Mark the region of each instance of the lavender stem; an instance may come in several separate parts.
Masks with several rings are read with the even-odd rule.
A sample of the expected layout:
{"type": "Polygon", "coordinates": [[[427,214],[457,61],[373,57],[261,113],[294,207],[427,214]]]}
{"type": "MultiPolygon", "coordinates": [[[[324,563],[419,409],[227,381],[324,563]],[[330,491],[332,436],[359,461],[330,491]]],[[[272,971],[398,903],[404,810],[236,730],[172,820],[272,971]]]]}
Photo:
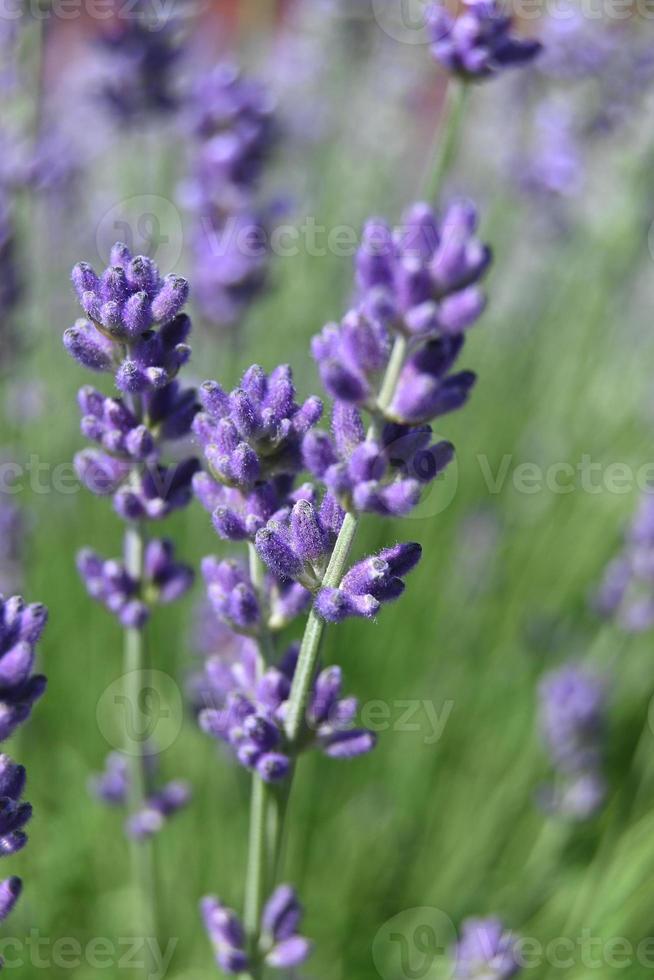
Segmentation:
{"type": "Polygon", "coordinates": [[[431,203],[436,201],[444,180],[454,162],[460,141],[461,125],[466,106],[469,87],[468,83],[453,78],[449,83],[446,95],[446,101],[443,121],[436,134],[434,147],[430,157],[431,161],[428,178],[425,182],[425,197],[431,203]]]}
{"type": "MultiPolygon", "coordinates": [[[[153,841],[148,839],[140,840],[132,838],[130,844],[130,856],[132,881],[138,897],[139,911],[139,925],[143,938],[153,940],[156,936],[156,886],[153,841]]],[[[126,679],[126,709],[138,711],[143,685],[143,672],[145,668],[145,638],[143,628],[129,628],[124,631],[124,672],[126,679]]],[[[126,718],[125,745],[130,768],[129,813],[133,815],[143,810],[147,796],[144,750],[144,744],[136,741],[128,726],[130,719],[126,718]]],[[[142,580],[145,543],[143,530],[140,525],[134,524],[127,527],[124,540],[126,570],[138,581],[142,580]]],[[[144,970],[146,976],[151,976],[156,965],[151,958],[151,943],[146,943],[144,970]]]]}

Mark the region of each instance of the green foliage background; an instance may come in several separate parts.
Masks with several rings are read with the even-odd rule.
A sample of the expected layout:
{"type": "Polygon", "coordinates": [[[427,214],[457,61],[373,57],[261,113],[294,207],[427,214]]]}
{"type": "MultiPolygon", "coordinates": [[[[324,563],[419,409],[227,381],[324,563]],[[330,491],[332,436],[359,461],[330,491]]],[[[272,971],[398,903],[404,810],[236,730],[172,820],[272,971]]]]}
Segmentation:
{"type": "MultiPolygon", "coordinates": [[[[290,808],[285,877],[296,884],[306,905],[305,931],[317,943],[306,977],[339,980],[404,980],[387,944],[372,958],[374,937],[386,921],[404,910],[434,906],[457,925],[469,914],[500,914],[509,927],[542,943],[588,930],[605,943],[620,936],[636,945],[654,929],[651,883],[654,869],[654,737],[647,721],[654,676],[650,636],[627,639],[595,620],[586,602],[637,500],[637,490],[587,492],[579,475],[560,478],[567,492],[521,492],[514,476],[519,465],[569,463],[627,464],[633,471],[652,458],[652,261],[647,241],[651,211],[651,115],[604,149],[588,192],[587,211],[556,237],[538,226],[548,205],[526,205],[480,155],[477,135],[495,95],[490,88],[475,97],[452,185],[481,195],[485,234],[495,246],[489,310],[467,344],[464,362],[481,376],[470,406],[439,427],[457,445],[456,488],[448,505],[452,476],[438,485],[420,517],[393,524],[369,518],[356,545],[358,554],[398,538],[420,540],[425,556],[403,599],[372,624],[350,623],[329,631],[324,660],[344,665],[349,687],[364,702],[383,701],[396,721],[407,699],[451,710],[440,740],[429,745],[423,713],[420,731],[383,731],[374,755],[345,765],[314,755],[302,761],[290,808]],[[607,766],[611,794],[603,814],[581,827],[552,822],[536,807],[535,796],[549,769],[536,729],[536,688],[542,672],[568,658],[590,658],[611,676],[607,766]],[[485,477],[505,467],[507,477],[494,493],[485,477]]],[[[33,513],[25,594],[48,604],[52,616],[41,650],[50,690],[10,752],[27,765],[34,812],[30,847],[11,862],[28,886],[5,935],[115,939],[132,934],[133,906],[119,815],[92,802],[85,785],[109,749],[96,721],[97,700],[121,671],[121,632],[103,609],[88,600],[75,572],[74,554],[84,544],[117,555],[121,529],[107,502],[84,493],[59,494],[26,488],[20,499],[33,513]]],[[[239,908],[246,860],[248,780],[188,719],[162,760],[164,774],[191,780],[195,802],[159,836],[161,937],[178,939],[169,977],[198,980],[215,974],[197,911],[198,897],[212,890],[239,908]]],[[[342,77],[338,63],[327,95],[341,105],[336,136],[309,154],[281,144],[277,179],[308,172],[313,214],[323,225],[359,224],[368,213],[385,212],[393,221],[416,195],[430,140],[428,115],[411,114],[404,99],[391,100],[383,121],[365,128],[375,96],[371,63],[342,77]]],[[[78,313],[67,283],[69,262],[79,257],[79,225],[90,229],[85,257],[97,261],[91,234],[100,217],[91,196],[73,219],[24,202],[21,217],[31,236],[38,292],[21,320],[28,353],[8,385],[38,378],[46,390],[44,415],[22,427],[5,422],[16,455],[61,465],[81,446],[74,392],[87,379],[62,351],[60,335],[78,313]]],[[[302,396],[316,389],[316,375],[307,349],[312,334],[347,308],[352,274],[348,257],[300,255],[275,261],[273,288],[251,313],[237,344],[198,325],[193,371],[231,384],[254,359],[268,369],[281,361],[292,362],[302,396]]],[[[139,175],[140,136],[115,144],[113,163],[92,178],[115,193],[170,195],[181,164],[166,133],[149,145],[150,176],[139,175]]],[[[149,636],[152,662],[182,683],[193,665],[192,600],[157,613],[149,636]]],[[[195,562],[209,550],[221,551],[205,513],[196,505],[169,526],[182,554],[195,562]]],[[[525,972],[535,978],[607,976],[618,969],[605,962],[591,970],[579,957],[565,970],[541,965],[525,972]]],[[[648,977],[652,968],[633,962],[618,972],[629,978],[648,977]]],[[[98,972],[82,965],[73,974],[87,980],[98,972]]],[[[51,966],[47,974],[57,980],[72,971],[51,966]]],[[[42,975],[33,964],[21,976],[42,975]]]]}

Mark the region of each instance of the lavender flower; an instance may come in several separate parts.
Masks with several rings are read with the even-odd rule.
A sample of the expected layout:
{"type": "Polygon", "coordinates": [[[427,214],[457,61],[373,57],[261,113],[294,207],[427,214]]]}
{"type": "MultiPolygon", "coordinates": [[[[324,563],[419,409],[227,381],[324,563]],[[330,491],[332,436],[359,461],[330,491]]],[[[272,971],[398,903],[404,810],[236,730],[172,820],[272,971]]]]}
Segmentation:
{"type": "Polygon", "coordinates": [[[558,778],[558,783],[546,791],[545,801],[548,807],[562,814],[578,819],[585,819],[597,811],[604,801],[605,787],[601,772],[606,706],[606,694],[603,682],[594,672],[572,663],[547,675],[539,687],[540,715],[540,728],[558,778]]]}
{"type": "Polygon", "coordinates": [[[28,718],[35,703],[45,692],[46,678],[32,673],[36,655],[36,645],[40,639],[47,621],[47,610],[40,604],[25,605],[21,597],[15,596],[6,600],[0,595],[0,741],[4,741],[28,718]]]}
{"type": "Polygon", "coordinates": [[[183,50],[180,19],[169,15],[153,14],[154,8],[142,0],[138,0],[127,9],[116,4],[115,15],[99,39],[100,54],[104,56],[104,69],[99,87],[99,97],[119,123],[124,126],[135,125],[151,116],[170,114],[178,106],[178,95],[176,91],[175,75],[183,50]]]}
{"type": "MultiPolygon", "coordinates": [[[[195,391],[181,388],[175,376],[191,355],[187,342],[192,324],[181,311],[188,294],[188,282],[177,276],[162,277],[154,261],[144,256],[133,256],[127,247],[119,242],[111,249],[111,265],[99,277],[88,263],[79,263],[72,272],[73,283],[88,320],[80,321],[64,334],[64,343],[71,355],[91,371],[112,373],[122,397],[110,398],[88,385],[80,390],[81,432],[98,446],[78,453],[74,464],[81,480],[93,494],[113,497],[114,510],[127,524],[124,539],[124,561],[105,560],[88,548],[78,555],[78,568],[90,595],[114,613],[125,630],[125,663],[128,676],[137,677],[143,666],[143,630],[155,603],[171,603],[187,592],[193,581],[192,569],[176,561],[171,541],[145,538],[144,522],[162,519],[190,502],[192,480],[199,467],[198,460],[187,458],[169,465],[163,457],[169,443],[188,437],[197,408],[195,391]]],[[[105,774],[94,782],[95,791],[103,798],[128,805],[127,834],[143,842],[161,829],[167,817],[187,803],[189,794],[186,784],[175,782],[156,790],[151,785],[144,796],[139,770],[145,767],[142,748],[128,760],[113,757],[105,774]]],[[[142,867],[152,860],[147,848],[142,867]]],[[[147,891],[142,880],[137,884],[143,896],[147,891]]]]}
{"type": "MultiPolygon", "coordinates": [[[[219,702],[201,712],[199,718],[200,726],[206,733],[230,746],[240,764],[256,771],[265,782],[277,782],[286,778],[291,770],[293,750],[287,743],[284,732],[285,705],[290,693],[297,660],[297,647],[292,647],[277,665],[261,672],[259,668],[259,657],[244,650],[245,656],[220,672],[220,686],[213,681],[213,694],[219,702]]],[[[322,671],[316,678],[307,714],[308,732],[301,749],[316,748],[332,758],[352,758],[369,752],[375,747],[376,737],[369,730],[352,727],[359,707],[356,698],[342,697],[342,673],[339,667],[331,667],[322,671]]]]}
{"type": "Polygon", "coordinates": [[[318,614],[328,622],[340,622],[349,617],[373,618],[384,604],[398,599],[404,591],[405,585],[403,579],[419,562],[422,551],[420,544],[411,543],[398,545],[383,550],[376,556],[367,558],[351,567],[343,578],[338,588],[324,588],[319,591],[315,607],[318,614]]]}
{"type": "Polygon", "coordinates": [[[8,197],[0,186],[0,265],[3,271],[0,281],[0,368],[9,357],[16,341],[15,332],[12,318],[17,304],[21,296],[22,289],[17,258],[17,247],[14,221],[8,197]]]}
{"type": "MultiPolygon", "coordinates": [[[[141,841],[149,838],[160,831],[170,817],[185,807],[191,799],[190,785],[183,781],[172,781],[157,789],[152,786],[156,773],[155,756],[146,755],[144,769],[149,785],[143,805],[128,817],[125,824],[126,834],[134,840],[141,841]]],[[[101,801],[114,807],[128,807],[131,783],[127,759],[124,755],[114,752],[107,757],[104,772],[91,776],[89,788],[93,795],[101,801]]]]}
{"type": "Polygon", "coordinates": [[[180,598],[191,588],[193,581],[192,568],[174,561],[174,545],[168,540],[152,539],[147,543],[144,558],[144,573],[142,581],[135,579],[120,561],[103,559],[90,549],[83,549],[78,555],[77,561],[78,569],[90,596],[100,602],[117,617],[120,623],[127,628],[142,628],[150,617],[152,603],[168,604],[180,598]]]}
{"type": "Polygon", "coordinates": [[[629,633],[645,632],[654,627],[654,497],[651,492],[644,495],[625,537],[625,542],[620,552],[609,564],[594,599],[594,607],[605,618],[614,620],[619,628],[629,633]]]}
{"type": "Polygon", "coordinates": [[[204,410],[194,419],[193,430],[203,449],[212,474],[217,482],[249,492],[258,484],[275,477],[292,476],[302,469],[301,441],[305,434],[321,418],[322,404],[318,398],[307,399],[302,406],[297,404],[291,369],[284,364],[267,376],[258,365],[254,365],[243,376],[240,387],[228,394],[215,382],[205,382],[200,389],[200,399],[204,410]]]}
{"type": "Polygon", "coordinates": [[[23,511],[16,505],[10,501],[5,501],[0,496],[0,594],[14,591],[20,587],[22,579],[22,565],[25,531],[25,521],[23,511]]]}
{"type": "Polygon", "coordinates": [[[315,477],[323,481],[329,492],[346,511],[376,513],[382,516],[406,516],[419,502],[424,486],[438,477],[454,456],[452,444],[444,441],[431,444],[432,429],[427,425],[412,428],[392,422],[386,425],[379,440],[366,435],[359,410],[343,402],[335,402],[332,422],[333,438],[320,431],[309,432],[303,442],[303,457],[306,466],[315,477]]]}
{"type": "Polygon", "coordinates": [[[189,107],[195,144],[190,179],[183,185],[182,198],[195,217],[192,238],[195,293],[201,312],[211,325],[232,326],[238,322],[249,305],[266,284],[269,259],[268,231],[272,218],[272,208],[258,205],[257,193],[262,173],[276,141],[275,103],[265,87],[244,77],[234,64],[223,64],[199,80],[191,96],[189,107]]]}
{"type": "Polygon", "coordinates": [[[494,918],[471,918],[462,923],[462,934],[456,949],[455,976],[464,980],[505,980],[516,975],[521,969],[515,953],[516,937],[505,930],[501,920],[494,918]]]}
{"type": "Polygon", "coordinates": [[[112,248],[111,266],[99,277],[87,263],[79,263],[73,271],[73,281],[81,303],[92,319],[80,321],[64,333],[64,343],[70,354],[90,370],[113,373],[123,398],[108,398],[89,385],[81,389],[78,398],[82,416],[81,428],[84,435],[98,444],[99,449],[87,449],[76,455],[75,466],[81,481],[96,495],[113,495],[116,512],[126,521],[159,520],[190,501],[192,479],[199,465],[191,458],[167,468],[160,460],[165,444],[188,436],[197,407],[194,390],[181,388],[175,376],[191,355],[187,342],[191,327],[190,320],[179,312],[188,294],[188,284],[178,276],[161,277],[155,264],[145,256],[133,257],[127,247],[119,243],[112,248]]]}
{"type": "Polygon", "coordinates": [[[214,949],[218,966],[228,974],[238,974],[253,968],[253,961],[264,963],[271,968],[287,971],[301,965],[308,957],[311,947],[310,942],[297,933],[303,913],[296,894],[289,885],[279,885],[268,900],[263,910],[261,922],[261,939],[258,948],[249,956],[247,951],[245,931],[236,913],[226,907],[214,896],[205,897],[201,903],[201,912],[205,928],[214,949]]]}
{"type": "MultiPolygon", "coordinates": [[[[35,657],[35,648],[47,623],[47,610],[40,604],[25,605],[22,599],[16,596],[6,600],[0,594],[0,741],[4,741],[29,717],[33,704],[45,693],[46,677],[32,674],[35,657]]],[[[23,849],[28,840],[24,829],[32,815],[32,806],[22,800],[26,782],[26,773],[24,767],[15,763],[6,754],[0,754],[0,857],[12,855],[23,849]]],[[[12,877],[0,882],[0,920],[5,919],[13,909],[22,891],[22,881],[18,878],[12,877]]]]}
{"type": "Polygon", "coordinates": [[[451,72],[466,80],[478,80],[493,76],[506,68],[523,66],[533,60],[541,50],[541,43],[535,40],[521,39],[512,33],[512,17],[505,12],[498,0],[466,0],[465,10],[455,19],[440,2],[428,8],[427,23],[432,43],[431,50],[435,59],[451,72]]]}

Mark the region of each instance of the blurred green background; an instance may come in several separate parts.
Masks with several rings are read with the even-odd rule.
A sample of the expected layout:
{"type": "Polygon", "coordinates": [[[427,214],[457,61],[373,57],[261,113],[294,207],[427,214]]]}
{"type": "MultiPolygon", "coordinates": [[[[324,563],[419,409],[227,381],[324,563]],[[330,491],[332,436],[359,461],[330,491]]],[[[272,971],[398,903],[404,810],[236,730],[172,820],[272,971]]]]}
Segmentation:
{"type": "MultiPolygon", "coordinates": [[[[296,885],[307,909],[303,931],[315,940],[315,953],[301,975],[325,980],[406,980],[406,976],[437,977],[440,969],[403,974],[394,948],[379,930],[398,913],[409,942],[425,908],[439,909],[457,926],[468,914],[500,914],[508,927],[545,945],[555,937],[625,938],[635,946],[654,930],[651,884],[654,871],[654,737],[647,720],[654,679],[650,637],[626,638],[589,612],[588,597],[614,552],[640,492],[634,479],[616,493],[610,466],[625,463],[632,475],[651,460],[654,278],[650,251],[652,115],[643,109],[593,154],[582,204],[561,232],[542,227],[550,204],[523,199],[492,161],[489,143],[500,142],[507,87],[500,82],[474,94],[450,190],[470,193],[481,202],[483,235],[495,249],[488,310],[466,345],[463,366],[478,371],[480,381],[468,408],[438,427],[457,447],[457,462],[414,517],[395,524],[368,517],[356,546],[357,556],[396,539],[420,540],[425,556],[401,603],[386,610],[375,624],[351,622],[329,630],[324,660],[343,664],[349,689],[367,703],[388,705],[389,723],[374,754],[345,765],[314,754],[302,759],[291,802],[284,877],[296,885]],[[602,814],[583,825],[548,819],[534,798],[550,772],[536,725],[536,686],[543,671],[575,657],[593,660],[611,676],[607,772],[611,793],[602,814]],[[524,463],[539,466],[543,485],[524,493],[524,463]],[[436,737],[423,703],[432,704],[444,728],[436,737]],[[407,702],[417,702],[411,731],[401,722],[407,702]],[[580,467],[597,463],[590,491],[580,467]],[[575,476],[551,474],[556,464],[572,464],[575,476]]],[[[74,392],[89,379],[63,352],[60,335],[78,314],[68,279],[70,264],[81,257],[100,265],[94,231],[115,202],[148,193],[170,200],[185,167],[181,144],[165,129],[114,137],[110,156],[97,161],[72,212],[24,199],[18,206],[33,290],[19,320],[26,351],[2,382],[5,406],[37,381],[43,410],[21,424],[6,410],[0,443],[18,460],[46,463],[41,490],[28,478],[19,499],[30,517],[24,595],[49,605],[50,620],[41,649],[49,692],[9,751],[27,766],[34,815],[28,848],[10,862],[27,886],[4,936],[116,940],[132,933],[133,903],[120,815],[93,802],[85,785],[110,748],[95,718],[101,695],[121,672],[121,630],[101,607],[88,599],[76,573],[73,556],[84,545],[110,556],[120,552],[121,525],[106,502],[85,492],[52,493],[48,475],[82,447],[74,392]]],[[[419,193],[434,130],[443,83],[423,48],[384,42],[382,60],[374,24],[351,58],[339,35],[329,38],[330,67],[321,98],[335,110],[328,137],[308,147],[282,141],[269,182],[281,190],[304,189],[292,222],[312,214],[320,226],[359,225],[372,212],[394,220],[419,193]],[[419,75],[417,98],[391,82],[405,72],[419,75]]],[[[198,897],[211,891],[240,908],[247,848],[248,776],[198,730],[190,714],[161,760],[164,776],[188,778],[194,789],[194,802],[157,837],[161,940],[177,939],[168,977],[198,980],[216,973],[197,910],[198,897]]],[[[346,310],[353,283],[349,257],[300,254],[274,259],[271,288],[249,313],[236,341],[197,322],[192,373],[232,385],[249,363],[292,363],[302,397],[318,389],[308,345],[314,332],[346,310]]],[[[183,684],[196,662],[192,639],[195,596],[156,614],[148,635],[153,664],[183,684]]],[[[166,526],[184,559],[195,564],[208,552],[226,553],[196,503],[166,526]]],[[[593,968],[577,954],[564,970],[543,963],[525,972],[533,978],[607,976],[617,970],[602,955],[593,968]]],[[[255,17],[240,42],[244,59],[257,68],[269,42],[255,17]]],[[[49,964],[48,976],[89,978],[99,972],[84,964],[72,969],[49,964]]],[[[622,976],[650,976],[651,964],[630,961],[622,976]]],[[[33,955],[19,975],[41,976],[33,955]]],[[[131,976],[113,964],[106,975],[131,976]]],[[[187,275],[184,251],[175,270],[187,275]]]]}

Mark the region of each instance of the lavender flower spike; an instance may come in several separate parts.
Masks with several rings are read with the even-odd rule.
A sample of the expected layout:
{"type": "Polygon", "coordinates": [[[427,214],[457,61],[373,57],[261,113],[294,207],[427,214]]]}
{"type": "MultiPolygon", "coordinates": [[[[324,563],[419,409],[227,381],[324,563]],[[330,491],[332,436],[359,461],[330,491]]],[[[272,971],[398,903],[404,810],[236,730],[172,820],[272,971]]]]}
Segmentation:
{"type": "Polygon", "coordinates": [[[16,596],[6,600],[0,595],[0,741],[7,739],[19,725],[28,718],[34,704],[45,692],[46,678],[32,673],[36,655],[35,648],[47,623],[47,611],[43,605],[35,604],[26,606],[21,598],[16,596]]]}
{"type": "Polygon", "coordinates": [[[550,754],[557,778],[553,786],[544,788],[543,798],[546,808],[562,815],[581,820],[586,819],[598,811],[604,800],[606,790],[601,770],[602,764],[606,706],[606,691],[602,679],[592,671],[580,665],[572,664],[547,674],[539,688],[541,733],[550,754]]]}
{"type": "Polygon", "coordinates": [[[227,974],[236,974],[251,970],[254,962],[263,962],[271,968],[286,971],[293,969],[305,962],[311,951],[311,943],[297,932],[302,916],[302,910],[293,887],[281,884],[271,895],[263,909],[261,923],[261,938],[259,948],[250,955],[246,951],[245,931],[237,914],[210,895],[201,901],[200,908],[205,928],[214,949],[218,964],[227,974]]]}
{"type": "Polygon", "coordinates": [[[508,980],[519,972],[520,966],[515,953],[516,937],[505,930],[500,920],[496,918],[470,918],[463,923],[461,938],[456,948],[455,976],[461,980],[508,980]]]}
{"type": "Polygon", "coordinates": [[[467,0],[464,10],[456,19],[450,14],[442,3],[436,3],[428,9],[427,24],[432,43],[431,49],[435,59],[451,72],[467,80],[478,80],[490,77],[507,68],[523,66],[534,59],[541,51],[541,43],[535,40],[521,39],[512,33],[512,18],[504,12],[499,0],[467,0]]]}
{"type": "Polygon", "coordinates": [[[316,613],[327,621],[337,623],[354,616],[371,618],[375,616],[383,604],[398,599],[404,590],[404,578],[419,562],[422,550],[419,544],[399,544],[392,548],[385,549],[376,556],[364,560],[355,565],[347,572],[338,588],[324,588],[318,594],[315,605],[316,613]]]}

